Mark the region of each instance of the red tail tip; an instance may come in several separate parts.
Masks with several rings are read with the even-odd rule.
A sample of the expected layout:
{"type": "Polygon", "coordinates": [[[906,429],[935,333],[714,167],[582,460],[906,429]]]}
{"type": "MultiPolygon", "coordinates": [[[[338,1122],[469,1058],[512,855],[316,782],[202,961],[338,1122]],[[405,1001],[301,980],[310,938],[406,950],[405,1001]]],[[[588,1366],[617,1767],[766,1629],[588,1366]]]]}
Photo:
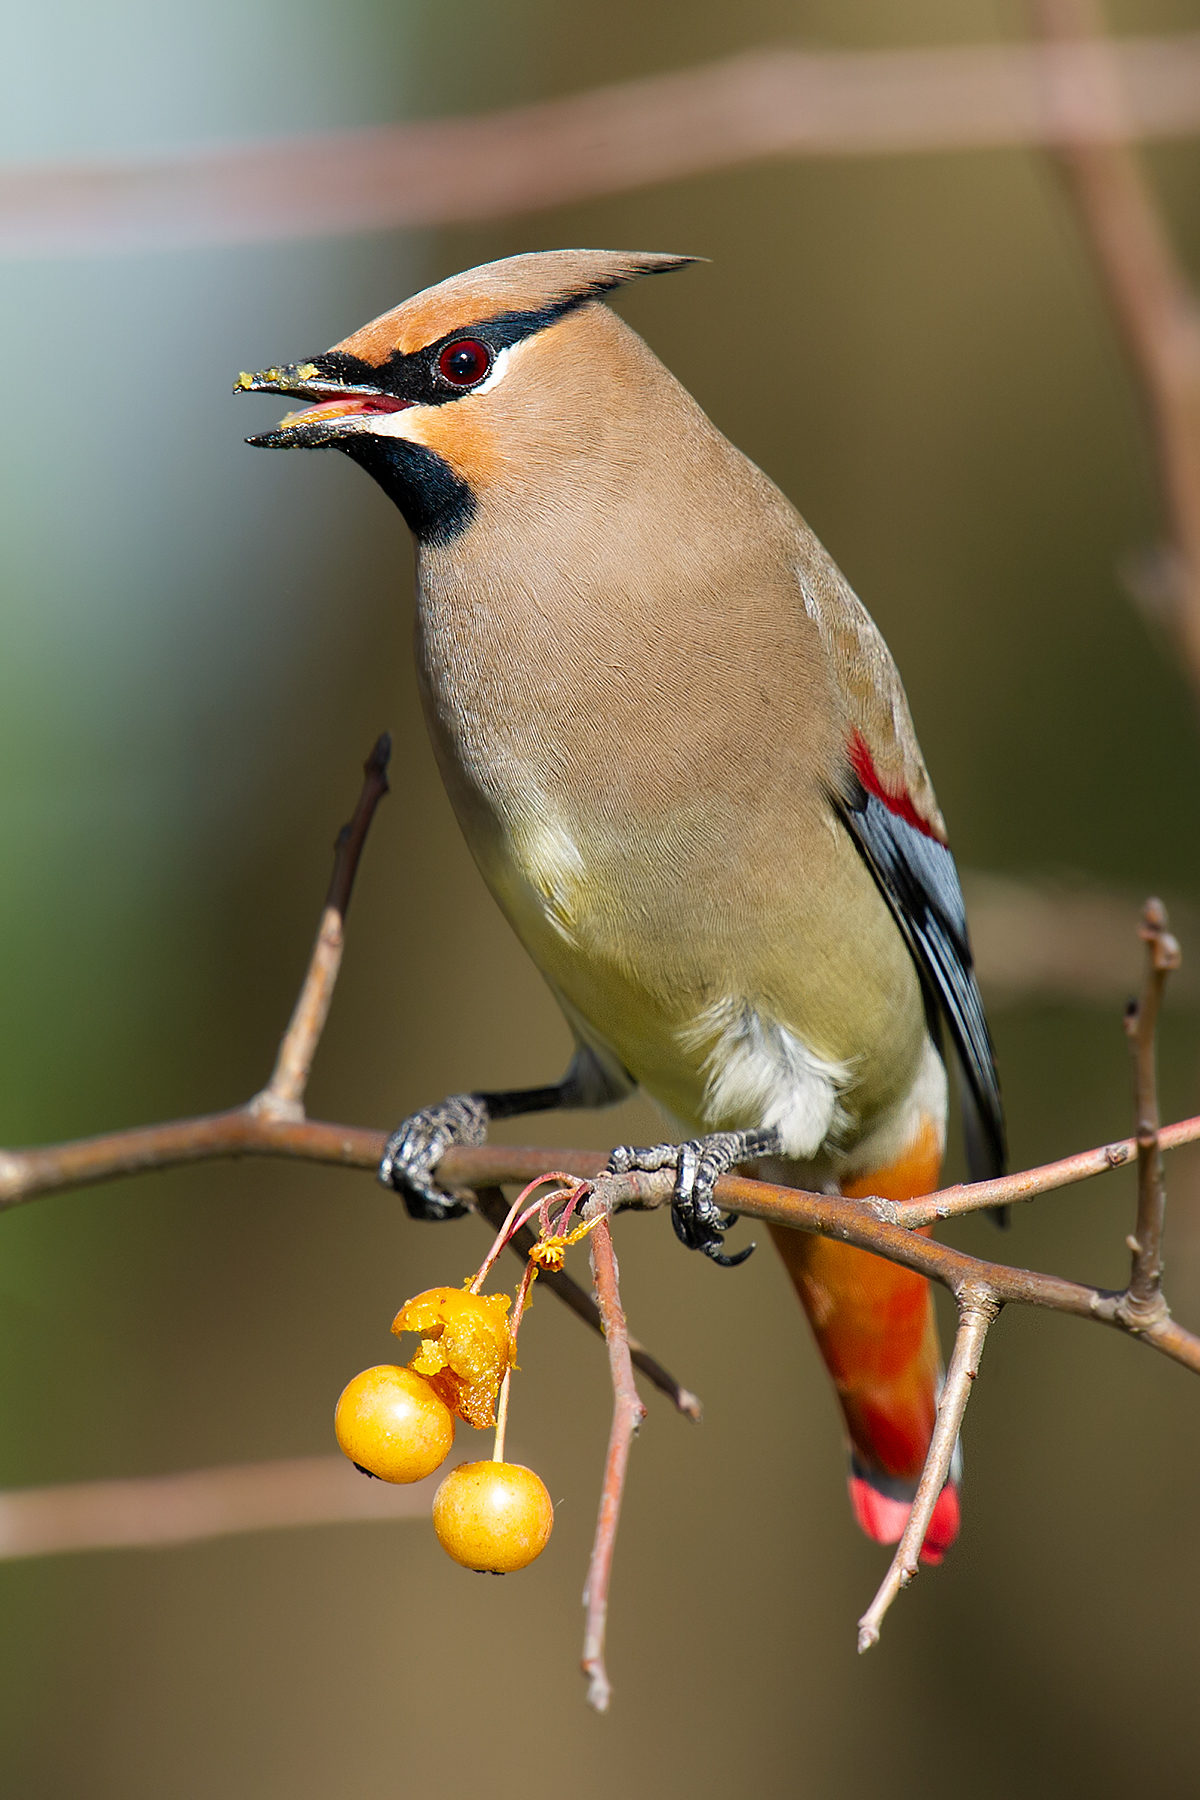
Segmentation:
{"type": "MultiPolygon", "coordinates": [[[[849,1479],[850,1499],[857,1523],[867,1536],[879,1543],[890,1544],[899,1541],[909,1517],[911,1503],[882,1493],[861,1476],[853,1473],[849,1479]]],[[[948,1483],[938,1497],[922,1548],[921,1561],[932,1566],[940,1564],[946,1551],[957,1537],[960,1524],[960,1508],[957,1487],[948,1483]]]]}

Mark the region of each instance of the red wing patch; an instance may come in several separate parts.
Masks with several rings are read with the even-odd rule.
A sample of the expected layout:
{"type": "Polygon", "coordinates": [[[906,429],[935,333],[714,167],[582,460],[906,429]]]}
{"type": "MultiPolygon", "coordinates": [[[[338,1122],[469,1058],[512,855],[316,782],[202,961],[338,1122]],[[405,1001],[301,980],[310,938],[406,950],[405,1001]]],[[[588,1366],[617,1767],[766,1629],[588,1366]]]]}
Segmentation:
{"type": "Polygon", "coordinates": [[[875,767],[870,750],[857,728],[852,734],[848,749],[849,759],[856,775],[864,788],[878,799],[894,815],[925,835],[939,841],[929,822],[920,816],[907,793],[889,791],[883,784],[875,767]]]}

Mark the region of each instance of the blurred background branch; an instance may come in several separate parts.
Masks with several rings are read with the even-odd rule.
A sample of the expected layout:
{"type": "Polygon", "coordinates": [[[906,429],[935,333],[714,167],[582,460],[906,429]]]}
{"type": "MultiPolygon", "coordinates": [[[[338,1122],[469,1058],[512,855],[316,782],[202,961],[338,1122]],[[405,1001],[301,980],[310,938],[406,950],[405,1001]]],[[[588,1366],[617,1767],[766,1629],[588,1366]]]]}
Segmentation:
{"type": "Polygon", "coordinates": [[[135,1478],[89,1481],[0,1493],[0,1561],[111,1548],[148,1548],[199,1541],[246,1532],[359,1521],[427,1518],[436,1481],[433,1477],[406,1487],[362,1477],[340,1454],[284,1459],[135,1478]]]}
{"type": "MultiPolygon", "coordinates": [[[[1136,991],[1139,978],[1137,943],[1130,928],[1140,905],[1135,895],[1076,876],[1028,877],[966,869],[963,882],[978,973],[991,1009],[1033,1002],[1103,1004],[1123,1001],[1136,991]]],[[[1172,1002],[1194,1006],[1200,1003],[1200,969],[1186,962],[1172,985],[1172,1002]]],[[[1169,908],[1181,937],[1200,942],[1200,915],[1181,900],[1169,908]]]]}
{"type": "Polygon", "coordinates": [[[1032,17],[1047,51],[1047,76],[1060,97],[1056,110],[1065,117],[1086,63],[1091,102],[1116,122],[1127,111],[1127,129],[1106,134],[1071,129],[1059,138],[1055,148],[1106,295],[1122,337],[1148,421],[1164,513],[1171,538],[1170,552],[1162,562],[1158,609],[1177,645],[1199,706],[1200,702],[1200,307],[1174,251],[1163,217],[1138,161],[1126,140],[1134,131],[1130,99],[1116,44],[1106,36],[1100,8],[1091,0],[1032,0],[1032,17]]]}
{"type": "Polygon", "coordinates": [[[494,219],[774,158],[879,155],[1004,146],[1118,142],[1128,136],[1157,139],[1193,134],[1200,126],[1200,33],[1168,37],[1126,38],[1113,47],[1112,68],[1085,44],[1059,43],[1051,50],[1020,44],[863,51],[755,50],[706,67],[616,85],[509,111],[120,160],[10,166],[0,173],[0,254],[71,254],[278,239],[494,219]]]}

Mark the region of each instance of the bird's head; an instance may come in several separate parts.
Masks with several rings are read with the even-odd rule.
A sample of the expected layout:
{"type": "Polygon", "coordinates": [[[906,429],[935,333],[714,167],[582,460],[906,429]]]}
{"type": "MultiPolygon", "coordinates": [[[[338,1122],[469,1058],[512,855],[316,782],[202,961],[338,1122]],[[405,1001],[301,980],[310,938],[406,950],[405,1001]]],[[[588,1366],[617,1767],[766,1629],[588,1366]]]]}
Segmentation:
{"type": "Polygon", "coordinates": [[[284,393],[308,403],[285,416],[275,429],[246,441],[260,447],[336,448],[363,464],[396,503],[419,539],[433,546],[453,540],[473,519],[481,492],[501,477],[515,454],[555,457],[555,429],[578,431],[609,398],[614,320],[597,302],[607,291],[642,276],[672,270],[696,259],[679,255],[591,250],[564,250],[516,256],[461,273],[413,297],[313,359],[239,376],[233,391],[284,393]]]}

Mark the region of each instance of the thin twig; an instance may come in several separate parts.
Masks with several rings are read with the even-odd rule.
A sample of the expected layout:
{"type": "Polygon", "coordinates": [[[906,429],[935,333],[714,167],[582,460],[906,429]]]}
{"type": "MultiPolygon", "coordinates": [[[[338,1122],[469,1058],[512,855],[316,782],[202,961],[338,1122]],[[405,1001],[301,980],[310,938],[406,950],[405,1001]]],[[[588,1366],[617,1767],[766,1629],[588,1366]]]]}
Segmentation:
{"type": "Polygon", "coordinates": [[[343,1457],[330,1455],[219,1467],[166,1475],[25,1488],[0,1493],[0,1560],[105,1549],[175,1545],[246,1532],[359,1521],[427,1517],[439,1475],[407,1487],[362,1478],[343,1457]]]}
{"type": "Polygon", "coordinates": [[[328,1016],[344,950],[344,923],[361,855],[378,803],[389,792],[387,773],[391,752],[391,736],[385,732],[378,739],[364,765],[364,780],[354,814],[336,837],[333,869],[316,940],[301,991],[279,1049],[275,1067],[265,1088],[250,1103],[250,1111],[279,1119],[300,1120],[304,1118],[304,1097],[313,1061],[328,1016]]]}
{"type": "Polygon", "coordinates": [[[599,1510],[584,1596],[587,1611],[582,1666],[588,1681],[588,1702],[597,1712],[607,1711],[611,1695],[604,1654],[610,1576],[631,1442],[646,1412],[635,1385],[624,1312],[620,1300],[618,1271],[608,1218],[603,1216],[590,1235],[591,1259],[597,1299],[608,1348],[614,1398],[613,1413],[599,1510]]]}
{"type": "Polygon", "coordinates": [[[1200,701],[1200,310],[1173,250],[1163,217],[1124,131],[1101,139],[1085,123],[1096,106],[1131,125],[1135,109],[1119,44],[1106,37],[1101,14],[1093,0],[1031,0],[1034,24],[1051,55],[1045,66],[1058,100],[1050,102],[1059,116],[1067,117],[1078,99],[1086,116],[1061,136],[1056,150],[1148,412],[1161,492],[1174,548],[1170,617],[1194,693],[1200,701]]]}
{"type": "Polygon", "coordinates": [[[1146,964],[1142,998],[1129,1007],[1124,1020],[1132,1051],[1138,1162],[1138,1195],[1135,1233],[1130,1242],[1133,1263],[1124,1306],[1130,1317],[1145,1322],[1166,1312],[1161,1290],[1162,1268],[1161,1248],[1165,1211],[1165,1194],[1160,1138],[1156,1061],[1156,1027],[1166,979],[1181,963],[1179,944],[1167,928],[1167,917],[1161,902],[1152,898],[1145,906],[1141,934],[1146,946],[1146,964]]]}
{"type": "MultiPolygon", "coordinates": [[[[694,1421],[702,1417],[702,1403],[696,1395],[684,1387],[630,1334],[628,1340],[631,1357],[635,1365],[659,1391],[668,1397],[680,1412],[694,1421]]],[[[595,1331],[604,1333],[599,1311],[594,1298],[564,1271],[542,1267],[539,1280],[551,1289],[563,1303],[595,1331]]],[[[501,1228],[509,1211],[508,1204],[499,1188],[480,1186],[475,1191],[475,1208],[497,1231],[501,1228]]],[[[536,1240],[529,1227],[521,1227],[509,1241],[509,1248],[523,1261],[536,1240]]]]}
{"type": "Polygon", "coordinates": [[[858,1651],[862,1653],[878,1641],[882,1620],[901,1589],[909,1585],[919,1571],[920,1554],[937,1500],[948,1480],[965,1410],[978,1369],[986,1335],[999,1309],[992,1295],[979,1293],[962,1300],[953,1353],[938,1401],[936,1421],[910,1515],[884,1580],[858,1625],[858,1651]]]}
{"type": "Polygon", "coordinates": [[[1091,80],[1085,51],[1075,80],[1070,46],[1054,58],[1058,79],[1046,79],[1046,50],[1026,44],[988,44],[871,51],[754,50],[711,65],[607,87],[508,111],[117,160],[5,166],[0,187],[0,254],[70,254],[299,237],[498,218],[784,156],[874,155],[1113,138],[1129,132],[1147,138],[1187,135],[1200,124],[1200,35],[1124,39],[1113,50],[1120,63],[1125,104],[1115,109],[1103,85],[1091,80]]]}
{"type": "MultiPolygon", "coordinates": [[[[1015,1202],[1028,1201],[1044,1194],[1128,1165],[1138,1155],[1137,1137],[1122,1139],[1045,1164],[986,1181],[955,1184],[913,1200],[896,1202],[876,1198],[865,1202],[881,1218],[913,1228],[1015,1202]]],[[[1160,1148],[1165,1151],[1183,1147],[1200,1140],[1200,1116],[1161,1127],[1159,1135],[1160,1148]]]]}

